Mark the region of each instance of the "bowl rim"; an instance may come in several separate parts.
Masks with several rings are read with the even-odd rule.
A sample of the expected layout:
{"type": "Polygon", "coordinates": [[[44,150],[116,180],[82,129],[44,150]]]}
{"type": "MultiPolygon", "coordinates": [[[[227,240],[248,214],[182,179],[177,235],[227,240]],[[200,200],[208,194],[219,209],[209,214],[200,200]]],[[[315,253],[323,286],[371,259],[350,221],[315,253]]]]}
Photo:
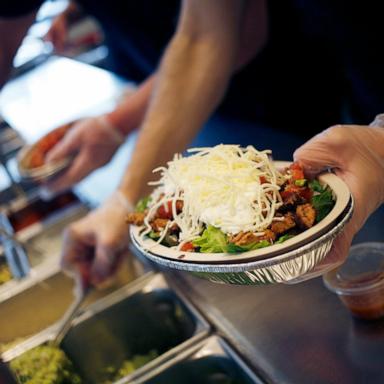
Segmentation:
{"type": "Polygon", "coordinates": [[[236,263],[219,264],[215,263],[201,263],[187,262],[182,259],[175,260],[164,257],[155,253],[151,250],[143,249],[135,237],[132,237],[132,241],[135,247],[147,257],[154,262],[164,266],[184,271],[204,273],[239,273],[248,272],[263,268],[270,268],[297,258],[304,256],[310,252],[317,249],[328,242],[333,240],[343,229],[352,217],[354,209],[354,201],[352,195],[344,211],[339,217],[335,226],[331,229],[320,236],[297,248],[270,258],[262,259],[256,259],[249,261],[240,261],[236,263]]]}
{"type": "MultiPolygon", "coordinates": [[[[336,198],[336,202],[330,213],[321,221],[305,231],[280,244],[275,244],[268,247],[241,253],[234,254],[222,253],[208,253],[186,252],[181,251],[158,244],[154,240],[147,238],[143,239],[140,235],[142,227],[135,226],[131,225],[130,232],[132,238],[139,249],[143,251],[147,251],[154,255],[171,260],[175,260],[185,262],[205,264],[225,264],[243,262],[249,262],[257,260],[273,258],[279,255],[292,251],[330,231],[335,224],[346,209],[352,197],[348,187],[344,181],[339,177],[332,173],[328,172],[319,176],[318,180],[322,183],[330,186],[336,198]]],[[[282,161],[275,161],[274,163],[277,168],[281,168],[289,166],[292,162],[282,161]]]]}

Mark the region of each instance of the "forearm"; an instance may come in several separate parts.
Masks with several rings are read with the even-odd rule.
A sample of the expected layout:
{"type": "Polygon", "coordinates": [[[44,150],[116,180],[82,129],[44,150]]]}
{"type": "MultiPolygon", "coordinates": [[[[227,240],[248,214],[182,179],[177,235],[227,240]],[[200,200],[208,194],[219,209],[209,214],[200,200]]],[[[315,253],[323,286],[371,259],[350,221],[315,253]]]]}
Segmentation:
{"type": "Polygon", "coordinates": [[[106,115],[110,123],[115,127],[125,136],[140,126],[142,122],[149,103],[150,96],[155,82],[155,75],[151,75],[146,81],[142,83],[134,93],[126,98],[111,112],[106,115]]]}
{"type": "Polygon", "coordinates": [[[183,35],[176,37],[169,46],[167,55],[162,63],[154,95],[140,133],[132,159],[120,187],[129,197],[132,201],[136,201],[139,197],[148,192],[146,185],[150,178],[153,169],[171,159],[174,153],[183,151],[220,100],[224,92],[234,65],[234,50],[218,46],[214,40],[209,40],[196,41],[183,35]]]}

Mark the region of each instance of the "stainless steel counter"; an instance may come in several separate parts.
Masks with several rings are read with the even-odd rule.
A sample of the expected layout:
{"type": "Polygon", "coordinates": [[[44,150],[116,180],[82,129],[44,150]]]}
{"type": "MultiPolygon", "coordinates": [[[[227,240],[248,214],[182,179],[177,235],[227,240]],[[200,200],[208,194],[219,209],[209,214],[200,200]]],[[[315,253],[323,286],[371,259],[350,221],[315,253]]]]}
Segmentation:
{"type": "Polygon", "coordinates": [[[320,278],[292,286],[280,285],[260,287],[219,285],[204,281],[183,273],[168,274],[171,281],[185,293],[189,298],[208,318],[217,328],[249,361],[259,375],[268,383],[316,384],[335,383],[354,384],[384,382],[384,321],[368,323],[354,320],[341,304],[336,296],[326,290],[320,278]]]}
{"type": "MultiPolygon", "coordinates": [[[[249,363],[256,373],[268,383],[305,384],[343,384],[384,383],[384,321],[365,323],[353,319],[334,294],[325,288],[320,278],[296,285],[279,285],[259,287],[219,285],[193,277],[185,273],[164,271],[170,284],[187,296],[215,326],[219,334],[223,335],[249,363]]],[[[272,148],[276,159],[289,159],[294,149],[304,142],[302,138],[280,131],[273,131],[243,122],[215,117],[211,120],[193,144],[213,145],[219,141],[254,145],[260,148],[272,148]]],[[[90,191],[91,200],[97,204],[106,197],[108,191],[93,185],[114,187],[121,175],[126,159],[130,156],[133,141],[130,141],[108,167],[98,172],[81,184],[84,192],[90,191]]],[[[382,206],[356,238],[354,242],[369,241],[384,241],[384,210],[382,206]]],[[[17,91],[10,87],[2,98],[3,113],[10,123],[15,122],[21,133],[28,131],[28,125],[17,118],[12,97],[17,91]]],[[[31,106],[19,104],[17,113],[27,121],[31,106]]],[[[59,73],[64,67],[56,65],[57,72],[53,78],[51,62],[47,73],[49,80],[61,78],[59,73]]],[[[18,87],[28,86],[33,79],[30,72],[26,83],[19,79],[11,86],[18,87]]],[[[48,114],[46,122],[42,122],[43,130],[54,127],[52,114],[48,114]]],[[[69,106],[68,119],[82,114],[69,106]]],[[[58,124],[64,120],[62,113],[70,98],[62,104],[58,124]]],[[[39,81],[43,81],[44,73],[41,68],[37,73],[39,81]]],[[[52,95],[39,93],[39,97],[49,99],[52,95]]],[[[38,135],[35,131],[26,135],[30,138],[38,135]]],[[[85,109],[88,114],[90,109],[88,104],[85,109]]],[[[37,129],[36,117],[33,128],[37,129]]],[[[40,121],[44,115],[39,115],[40,121]]]]}

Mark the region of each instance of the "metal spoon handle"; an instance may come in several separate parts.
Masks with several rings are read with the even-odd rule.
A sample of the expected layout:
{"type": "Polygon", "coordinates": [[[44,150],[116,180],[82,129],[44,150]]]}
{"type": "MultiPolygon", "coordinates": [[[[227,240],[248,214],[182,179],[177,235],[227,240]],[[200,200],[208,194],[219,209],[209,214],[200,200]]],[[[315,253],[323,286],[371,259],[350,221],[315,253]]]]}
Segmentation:
{"type": "Polygon", "coordinates": [[[55,337],[50,344],[54,346],[59,346],[67,332],[71,328],[73,319],[77,316],[78,310],[86,297],[89,290],[89,288],[79,290],[74,301],[66,312],[62,318],[58,329],[55,337]]]}

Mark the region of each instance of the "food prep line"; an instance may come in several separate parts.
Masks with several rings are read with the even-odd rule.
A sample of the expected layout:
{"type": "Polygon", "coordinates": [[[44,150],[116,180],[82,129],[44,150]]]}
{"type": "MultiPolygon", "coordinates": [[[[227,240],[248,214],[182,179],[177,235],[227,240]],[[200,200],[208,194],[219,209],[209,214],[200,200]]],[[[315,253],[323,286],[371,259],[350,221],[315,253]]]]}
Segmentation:
{"type": "MultiPolygon", "coordinates": [[[[205,318],[186,297],[182,290],[172,288],[161,273],[152,269],[141,256],[128,258],[135,266],[129,265],[130,271],[134,267],[136,272],[132,274],[132,280],[119,288],[114,287],[107,295],[97,296],[88,300],[62,343],[61,348],[69,358],[85,383],[162,383],[170,377],[180,381],[184,374],[189,370],[208,382],[221,382],[225,379],[229,383],[262,383],[243,360],[223,338],[217,335],[212,337],[212,328],[205,318]]],[[[15,359],[34,348],[46,345],[53,339],[59,324],[60,318],[73,299],[73,280],[61,272],[59,268],[46,265],[45,270],[41,269],[38,279],[33,283],[19,283],[18,290],[8,290],[0,302],[0,312],[6,314],[0,322],[0,341],[6,349],[1,356],[3,363],[9,366],[12,361],[16,361],[15,366],[24,366],[15,359]],[[35,311],[38,304],[40,311],[35,311]]],[[[0,369],[0,380],[9,374],[9,369],[3,365],[0,369]]]]}
{"type": "MultiPolygon", "coordinates": [[[[162,275],[156,274],[138,279],[90,305],[76,319],[72,327],[61,343],[61,348],[73,363],[76,371],[86,383],[111,383],[117,382],[121,375],[125,382],[133,382],[144,373],[148,373],[168,360],[176,358],[181,353],[206,337],[209,332],[209,325],[199,313],[186,301],[169,288],[162,275]],[[139,355],[142,361],[137,367],[127,364],[138,360],[139,355]]],[[[35,347],[48,344],[55,334],[55,325],[14,346],[2,355],[3,361],[10,364],[21,355],[35,347]]]]}
{"type": "MultiPolygon", "coordinates": [[[[136,253],[136,257],[126,257],[112,285],[106,290],[92,292],[84,304],[71,329],[61,344],[61,348],[69,357],[85,383],[143,383],[148,380],[139,378],[146,375],[151,382],[156,383],[171,375],[178,377],[186,369],[197,369],[202,378],[224,379],[228,382],[261,383],[239,356],[223,339],[216,335],[215,343],[207,339],[211,334],[211,326],[186,298],[182,291],[172,289],[155,267],[140,255],[136,253]]],[[[90,207],[72,193],[64,199],[68,204],[43,203],[39,197],[32,194],[25,198],[10,202],[3,210],[12,225],[18,240],[24,244],[31,266],[30,275],[21,279],[12,279],[0,286],[0,313],[4,314],[0,320],[0,346],[1,360],[10,363],[33,348],[47,345],[53,339],[62,317],[74,299],[74,280],[62,272],[58,263],[61,244],[62,231],[66,225],[87,213],[90,207]],[[40,218],[33,214],[43,204],[46,215],[40,210],[40,218]]],[[[0,368],[0,380],[9,374],[9,366],[0,368]]],[[[22,367],[24,363],[15,362],[15,366],[22,367]]]]}
{"type": "MultiPolygon", "coordinates": [[[[0,310],[3,315],[0,319],[0,352],[19,342],[41,331],[60,320],[73,300],[75,287],[74,280],[62,272],[59,266],[49,265],[36,271],[33,277],[24,280],[1,293],[0,300],[0,310]]],[[[108,285],[105,289],[92,291],[87,297],[83,305],[84,308],[130,282],[142,279],[153,273],[149,268],[136,260],[125,258],[118,275],[108,285]]]]}
{"type": "MultiPolygon", "coordinates": [[[[222,339],[205,359],[186,363],[192,355],[198,352],[197,346],[203,347],[199,342],[206,339],[210,333],[210,325],[194,308],[180,291],[171,290],[161,274],[156,274],[140,254],[136,257],[124,258],[127,264],[124,279],[119,283],[123,286],[116,291],[116,285],[106,292],[95,292],[92,297],[88,298],[79,317],[63,342],[61,347],[70,357],[86,382],[92,383],[107,382],[129,383],[147,381],[138,381],[142,375],[147,375],[154,383],[168,375],[181,375],[176,371],[185,364],[198,367],[202,377],[214,375],[221,377],[239,379],[241,383],[256,383],[260,382],[230,347],[222,339]],[[95,346],[94,340],[104,340],[105,346],[95,346]],[[108,375],[116,375],[120,372],[123,378],[119,381],[108,375]],[[92,370],[97,361],[96,366],[105,367],[100,370],[92,370]],[[164,322],[164,327],[157,326],[160,320],[164,322]],[[181,332],[181,336],[175,334],[181,332]]],[[[55,334],[61,318],[74,298],[74,281],[62,273],[57,262],[43,262],[38,258],[30,257],[33,265],[30,275],[26,278],[5,283],[0,291],[0,313],[7,314],[0,319],[0,351],[3,350],[2,359],[9,362],[34,347],[47,344],[55,334]]],[[[28,227],[21,229],[32,235],[23,238],[41,245],[36,239],[52,239],[55,232],[58,236],[65,225],[80,216],[63,211],[54,214],[55,220],[49,219],[50,226],[37,223],[31,224],[32,230],[28,227]]],[[[61,241],[55,241],[56,248],[45,245],[46,255],[57,253],[61,241]]],[[[119,275],[124,271],[124,265],[120,270],[119,275]]],[[[27,206],[23,204],[18,208],[27,206]]]]}

